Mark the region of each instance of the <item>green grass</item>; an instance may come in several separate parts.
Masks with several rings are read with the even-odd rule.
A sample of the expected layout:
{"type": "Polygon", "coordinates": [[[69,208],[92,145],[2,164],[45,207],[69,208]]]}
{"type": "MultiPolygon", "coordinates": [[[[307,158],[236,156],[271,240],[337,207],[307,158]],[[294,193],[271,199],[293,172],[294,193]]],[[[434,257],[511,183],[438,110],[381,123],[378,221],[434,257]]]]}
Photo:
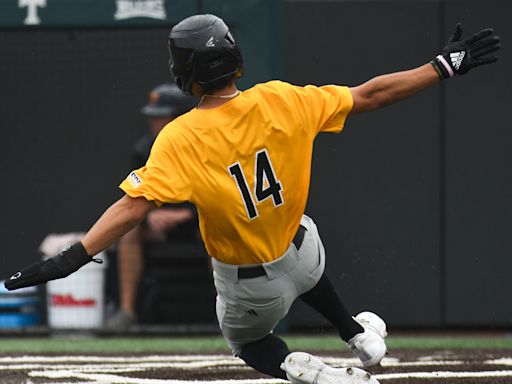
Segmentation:
{"type": "MultiPolygon", "coordinates": [[[[180,337],[158,338],[77,338],[29,338],[21,337],[19,338],[0,338],[0,353],[9,353],[16,352],[25,353],[30,352],[34,353],[57,352],[94,353],[135,352],[159,352],[166,353],[189,352],[199,353],[216,352],[230,353],[222,337],[194,337],[190,338],[180,337]]],[[[407,348],[430,349],[451,349],[468,348],[491,349],[512,349],[512,337],[425,337],[387,337],[387,343],[390,350],[407,348]]],[[[290,336],[284,338],[292,350],[327,350],[346,349],[345,345],[333,336],[290,336]]]]}
{"type": "Polygon", "coordinates": [[[60,338],[16,338],[0,339],[0,352],[80,352],[89,353],[112,352],[143,352],[148,351],[174,353],[175,352],[188,352],[221,351],[230,353],[223,339],[219,337],[183,338],[179,337],[161,338],[70,338],[60,338]]]}
{"type": "MultiPolygon", "coordinates": [[[[453,349],[468,348],[491,349],[512,349],[512,338],[507,337],[422,337],[390,337],[386,338],[387,345],[390,350],[397,349],[453,349]]],[[[346,347],[340,342],[338,338],[332,337],[293,337],[286,339],[290,348],[297,350],[332,350],[346,347]]]]}

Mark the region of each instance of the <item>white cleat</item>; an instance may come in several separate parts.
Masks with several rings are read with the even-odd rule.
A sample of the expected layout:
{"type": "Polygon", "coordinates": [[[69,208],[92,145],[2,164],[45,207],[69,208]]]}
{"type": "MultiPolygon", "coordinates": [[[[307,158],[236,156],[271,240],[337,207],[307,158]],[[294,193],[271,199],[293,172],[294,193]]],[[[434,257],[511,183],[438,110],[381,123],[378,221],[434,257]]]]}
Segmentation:
{"type": "Polygon", "coordinates": [[[378,384],[380,383],[367,372],[361,369],[353,367],[345,368],[335,368],[328,366],[317,358],[307,353],[301,352],[294,352],[287,356],[281,367],[286,373],[289,381],[293,384],[378,384]]]}
{"type": "Polygon", "coordinates": [[[387,335],[386,326],[385,322],[378,316],[371,312],[362,312],[354,318],[364,328],[364,332],[356,335],[347,343],[352,352],[360,359],[364,367],[369,368],[379,365],[381,361],[387,352],[387,348],[384,339],[387,335]]]}

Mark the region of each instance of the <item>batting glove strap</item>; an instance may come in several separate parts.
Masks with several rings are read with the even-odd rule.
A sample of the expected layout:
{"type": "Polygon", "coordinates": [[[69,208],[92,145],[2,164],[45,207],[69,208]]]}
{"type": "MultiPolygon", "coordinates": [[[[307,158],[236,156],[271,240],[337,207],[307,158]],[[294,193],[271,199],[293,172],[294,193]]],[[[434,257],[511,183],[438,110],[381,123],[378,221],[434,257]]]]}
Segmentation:
{"type": "Polygon", "coordinates": [[[497,56],[489,56],[490,53],[497,51],[501,48],[500,41],[500,37],[496,35],[493,29],[484,29],[462,40],[462,30],[461,23],[457,23],[454,33],[450,38],[441,53],[431,63],[439,75],[442,80],[457,75],[463,75],[473,68],[479,66],[493,63],[497,61],[497,56]]]}
{"type": "Polygon", "coordinates": [[[430,63],[434,68],[438,74],[441,79],[444,79],[449,78],[454,76],[455,74],[450,66],[442,55],[438,55],[437,57],[433,59],[430,63]]]}
{"type": "Polygon", "coordinates": [[[14,274],[5,283],[5,287],[9,290],[13,290],[45,283],[48,281],[65,277],[74,272],[91,261],[102,263],[101,259],[92,259],[87,253],[81,242],[79,242],[63,250],[63,251],[56,256],[41,262],[33,263],[14,274]]]}

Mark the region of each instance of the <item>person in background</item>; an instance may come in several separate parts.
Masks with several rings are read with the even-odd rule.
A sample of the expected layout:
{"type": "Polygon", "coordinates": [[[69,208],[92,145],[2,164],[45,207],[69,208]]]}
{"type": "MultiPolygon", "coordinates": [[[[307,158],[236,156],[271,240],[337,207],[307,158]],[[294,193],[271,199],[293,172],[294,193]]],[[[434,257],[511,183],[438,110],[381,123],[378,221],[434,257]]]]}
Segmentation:
{"type": "MultiPolygon", "coordinates": [[[[115,314],[106,320],[106,328],[120,330],[128,328],[137,321],[137,317],[135,308],[139,283],[142,274],[143,264],[144,244],[154,242],[166,242],[170,240],[189,241],[194,242],[198,240],[198,232],[197,216],[194,206],[189,203],[168,204],[159,209],[153,209],[147,215],[145,220],[121,238],[118,245],[119,308],[115,314]]],[[[148,117],[148,132],[134,144],[131,156],[131,169],[141,168],[147,161],[154,141],[160,132],[166,125],[177,117],[187,112],[196,105],[197,100],[184,94],[174,83],[157,85],[149,94],[149,101],[141,110],[142,114],[148,117]]]]}

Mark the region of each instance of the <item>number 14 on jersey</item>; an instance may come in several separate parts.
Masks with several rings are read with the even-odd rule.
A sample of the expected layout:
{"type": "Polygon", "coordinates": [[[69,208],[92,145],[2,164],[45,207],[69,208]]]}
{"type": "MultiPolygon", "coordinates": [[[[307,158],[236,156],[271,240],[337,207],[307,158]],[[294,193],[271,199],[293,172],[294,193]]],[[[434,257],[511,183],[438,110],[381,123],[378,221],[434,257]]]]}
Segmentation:
{"type": "Polygon", "coordinates": [[[254,194],[251,194],[245,175],[239,162],[234,163],[228,167],[230,174],[234,178],[245,206],[248,218],[251,220],[258,216],[258,211],[255,202],[259,203],[271,197],[273,201],[274,207],[281,206],[284,202],[282,195],[282,186],[276,176],[270,159],[267,150],[264,149],[256,153],[255,172],[255,179],[254,194]]]}

